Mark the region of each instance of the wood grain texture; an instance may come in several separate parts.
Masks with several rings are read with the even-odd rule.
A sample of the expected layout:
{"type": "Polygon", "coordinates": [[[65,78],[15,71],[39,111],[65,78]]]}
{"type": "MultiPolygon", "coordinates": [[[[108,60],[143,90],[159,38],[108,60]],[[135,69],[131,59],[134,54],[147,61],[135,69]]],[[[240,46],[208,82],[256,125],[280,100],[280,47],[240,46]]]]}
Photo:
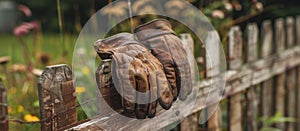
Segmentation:
{"type": "Polygon", "coordinates": [[[273,103],[273,79],[270,79],[262,83],[262,90],[261,88],[262,92],[261,96],[262,108],[262,117],[270,117],[274,115],[274,113],[273,108],[274,110],[273,103]]]}
{"type": "MultiPolygon", "coordinates": [[[[213,115],[209,118],[207,125],[208,125],[208,130],[211,131],[222,131],[222,112],[221,107],[219,104],[215,110],[212,111],[214,111],[213,115]]],[[[214,108],[216,107],[214,106],[213,106],[214,108]]]]}
{"type": "Polygon", "coordinates": [[[242,93],[238,93],[229,97],[229,131],[242,131],[242,107],[241,103],[242,97],[242,93]]]}
{"type": "MultiPolygon", "coordinates": [[[[229,52],[228,56],[229,60],[229,70],[238,69],[242,64],[242,52],[243,48],[242,46],[243,44],[242,33],[239,27],[234,27],[230,30],[228,38],[229,40],[228,46],[229,44],[229,52]]],[[[242,129],[242,107],[241,102],[243,93],[237,93],[237,94],[231,95],[229,98],[228,115],[229,113],[229,131],[241,131],[242,129]]],[[[233,81],[232,84],[233,84],[232,89],[239,87],[236,85],[240,82],[238,81],[233,81]]]]}
{"type": "Polygon", "coordinates": [[[300,16],[297,16],[296,19],[296,31],[297,37],[296,35],[297,38],[296,45],[300,45],[300,16]]]}
{"type": "MultiPolygon", "coordinates": [[[[296,105],[297,107],[296,106],[297,111],[296,114],[296,118],[298,118],[299,120],[300,116],[300,66],[298,66],[297,69],[297,81],[296,85],[297,83],[296,88],[296,105]]],[[[299,131],[300,129],[300,121],[297,121],[296,126],[296,130],[299,131]]]]}
{"type": "Polygon", "coordinates": [[[190,115],[184,119],[183,120],[180,125],[180,130],[183,131],[197,131],[198,129],[198,119],[197,115],[198,117],[197,113],[194,113],[190,115]]]}
{"type": "MultiPolygon", "coordinates": [[[[285,114],[285,102],[286,98],[285,81],[285,77],[286,77],[285,73],[282,73],[278,75],[273,79],[275,80],[274,85],[275,94],[274,98],[275,100],[274,104],[275,108],[274,113],[280,113],[283,117],[285,114]]],[[[280,54],[282,52],[286,49],[286,39],[285,26],[285,22],[283,18],[278,18],[280,19],[275,20],[275,40],[276,54],[280,54]]],[[[285,128],[285,123],[276,123],[274,126],[279,129],[284,130],[285,128]]]]}
{"type": "MultiPolygon", "coordinates": [[[[261,117],[266,117],[266,118],[270,117],[274,114],[273,111],[273,78],[269,78],[261,83],[261,94],[260,98],[261,104],[261,117]]],[[[262,23],[261,38],[261,42],[262,46],[260,52],[262,58],[266,58],[270,56],[273,52],[273,36],[272,21],[268,20],[267,20],[262,23]]],[[[259,75],[263,75],[271,71],[271,70],[266,69],[268,70],[262,70],[259,75]]],[[[272,65],[273,64],[271,60],[268,64],[272,65]]]]}
{"type": "MultiPolygon", "coordinates": [[[[259,101],[257,91],[257,87],[258,86],[254,85],[247,90],[246,94],[247,102],[246,109],[247,117],[246,121],[248,124],[246,125],[246,129],[249,131],[257,131],[258,129],[257,121],[258,111],[258,103],[259,101]]],[[[249,63],[256,61],[258,58],[258,50],[257,45],[258,47],[258,41],[259,31],[257,25],[258,24],[253,23],[246,25],[246,38],[245,36],[246,44],[247,48],[244,48],[244,49],[247,53],[246,62],[249,63]]]]}
{"type": "Polygon", "coordinates": [[[246,108],[247,112],[247,117],[246,121],[247,125],[246,126],[248,131],[258,131],[258,120],[257,122],[258,116],[258,111],[259,107],[258,109],[259,98],[257,90],[257,87],[255,86],[253,86],[248,89],[246,94],[247,98],[247,104],[246,108]]]}
{"type": "MultiPolygon", "coordinates": [[[[286,115],[287,117],[291,117],[295,118],[296,116],[296,75],[297,71],[294,69],[287,71],[286,78],[286,90],[287,96],[286,115]]],[[[287,123],[286,130],[289,131],[294,131],[295,129],[296,124],[292,122],[288,122],[290,123],[287,123]]]]}
{"type": "MultiPolygon", "coordinates": [[[[220,74],[221,72],[220,62],[221,60],[221,51],[218,50],[216,46],[216,45],[221,44],[220,41],[220,39],[218,33],[215,31],[209,31],[205,40],[206,50],[214,53],[206,53],[206,62],[205,60],[206,66],[206,77],[209,78],[214,78],[220,74]]],[[[207,126],[208,130],[215,131],[221,131],[222,129],[222,114],[220,106],[218,102],[217,104],[213,104],[205,108],[205,115],[209,118],[207,122],[207,126]]],[[[212,86],[210,89],[214,90],[214,94],[215,93],[218,95],[220,95],[216,93],[220,91],[217,89],[212,89],[220,86],[214,85],[215,87],[212,86]]]]}
{"type": "Polygon", "coordinates": [[[289,48],[295,45],[295,32],[296,34],[295,29],[296,25],[295,27],[295,22],[293,17],[287,17],[286,20],[286,28],[287,42],[286,40],[287,44],[288,49],[289,48]]]}
{"type": "Polygon", "coordinates": [[[272,54],[273,48],[272,43],[273,45],[273,35],[272,22],[269,20],[265,20],[265,22],[264,20],[262,24],[261,35],[261,57],[264,58],[265,58],[272,54]]]}
{"type": "Polygon", "coordinates": [[[243,44],[242,33],[239,26],[235,26],[231,28],[228,34],[228,42],[227,55],[228,67],[230,70],[239,68],[242,64],[242,46],[243,44]]]}
{"type": "MultiPolygon", "coordinates": [[[[280,74],[276,77],[275,81],[276,79],[275,86],[275,113],[280,113],[281,115],[285,115],[285,106],[286,108],[285,103],[286,98],[285,81],[285,73],[281,74],[280,74]]],[[[275,127],[280,129],[283,130],[285,129],[285,123],[278,123],[274,125],[276,126],[275,127]]]]}
{"type": "Polygon", "coordinates": [[[221,71],[220,66],[221,62],[221,51],[218,50],[216,45],[221,44],[220,41],[220,39],[218,33],[215,31],[209,31],[205,40],[205,45],[206,49],[205,58],[206,76],[207,78],[212,77],[219,75],[221,71]],[[210,51],[211,53],[208,52],[210,51]]]}
{"type": "MultiPolygon", "coordinates": [[[[188,116],[181,122],[180,126],[180,130],[182,131],[186,131],[191,130],[191,131],[198,130],[198,117],[197,113],[195,113],[188,116]]],[[[194,58],[194,42],[191,35],[189,34],[180,34],[180,37],[183,45],[185,49],[189,56],[187,57],[191,58],[194,58]]],[[[196,71],[194,63],[193,64],[192,60],[188,60],[190,61],[190,66],[192,79],[192,83],[194,84],[196,80],[195,75],[196,71]]]]}
{"type": "Polygon", "coordinates": [[[280,18],[276,20],[275,23],[275,36],[276,52],[279,53],[283,51],[284,51],[285,47],[286,40],[285,27],[285,22],[283,18],[280,18]]]}
{"type": "Polygon", "coordinates": [[[75,90],[73,76],[71,69],[66,65],[62,64],[62,65],[49,66],[45,69],[40,78],[38,83],[39,99],[40,105],[41,119],[48,119],[41,123],[41,131],[48,131],[59,130],[69,125],[73,124],[77,122],[76,102],[75,90]]]}
{"type": "Polygon", "coordinates": [[[1,130],[6,131],[8,131],[8,111],[7,96],[6,87],[1,83],[1,79],[0,81],[0,122],[1,122],[0,124],[1,130]]]}
{"type": "Polygon", "coordinates": [[[248,62],[252,62],[257,60],[258,58],[258,51],[257,53],[258,47],[257,48],[258,41],[259,31],[256,23],[251,23],[246,26],[245,37],[245,45],[246,45],[244,49],[244,50],[246,53],[246,61],[248,62]]]}

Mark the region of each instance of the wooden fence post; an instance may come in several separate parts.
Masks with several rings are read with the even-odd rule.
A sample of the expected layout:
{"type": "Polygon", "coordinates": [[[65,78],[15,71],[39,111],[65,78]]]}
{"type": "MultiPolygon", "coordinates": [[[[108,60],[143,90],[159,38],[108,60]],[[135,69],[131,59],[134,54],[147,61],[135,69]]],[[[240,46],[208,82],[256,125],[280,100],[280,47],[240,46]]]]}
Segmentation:
{"type": "MultiPolygon", "coordinates": [[[[215,31],[209,31],[208,34],[207,38],[205,41],[205,43],[206,47],[212,49],[212,48],[215,49],[210,51],[214,51],[214,56],[208,56],[208,53],[206,53],[206,70],[206,77],[208,78],[212,78],[219,75],[221,71],[220,68],[220,50],[216,48],[214,44],[222,44],[220,43],[219,42],[219,37],[217,32],[215,31]]],[[[207,122],[208,130],[213,131],[221,131],[222,129],[222,114],[221,105],[220,107],[219,103],[208,103],[213,105],[207,105],[206,109],[207,115],[211,115],[207,122]],[[218,105],[217,106],[214,104],[218,104],[218,105]]],[[[217,87],[209,87],[212,88],[219,88],[217,87]]],[[[212,86],[218,86],[213,84],[212,86]]],[[[214,94],[218,94],[216,93],[211,93],[214,94]]]]}
{"type": "MultiPolygon", "coordinates": [[[[198,130],[198,117],[197,113],[193,113],[195,114],[192,114],[187,117],[182,121],[180,125],[180,129],[181,131],[194,130],[198,130]]],[[[191,51],[191,52],[194,56],[194,42],[190,34],[180,34],[180,37],[182,41],[184,48],[186,48],[191,51]]],[[[194,65],[191,65],[191,73],[193,81],[193,84],[195,81],[195,69],[194,65]]]]}
{"type": "MultiPolygon", "coordinates": [[[[258,96],[256,87],[258,86],[254,85],[248,88],[246,95],[247,99],[247,118],[246,122],[248,123],[246,126],[248,131],[257,131],[258,129],[257,123],[258,107],[258,96]]],[[[258,58],[258,54],[257,50],[259,30],[258,29],[257,24],[253,23],[247,25],[245,33],[246,33],[246,41],[245,39],[246,45],[245,43],[246,47],[245,50],[247,55],[246,59],[247,63],[250,63],[256,61],[258,58]]]]}
{"type": "MultiPolygon", "coordinates": [[[[242,65],[242,43],[243,45],[242,33],[239,26],[235,26],[230,29],[228,37],[229,42],[227,43],[228,47],[227,49],[228,55],[229,70],[239,69],[238,68],[242,65]]],[[[242,107],[241,103],[242,95],[240,92],[229,97],[229,130],[232,131],[241,131],[242,129],[242,107]]]]}
{"type": "Polygon", "coordinates": [[[296,44],[299,45],[300,45],[300,16],[297,16],[296,19],[296,32],[297,36],[296,34],[297,39],[296,44]]]}
{"type": "MultiPolygon", "coordinates": [[[[298,66],[297,69],[297,77],[296,81],[297,79],[296,88],[297,86],[296,90],[297,94],[296,92],[296,106],[297,106],[296,110],[297,108],[296,117],[298,119],[300,118],[300,66],[298,66]]],[[[300,122],[299,119],[296,124],[296,128],[295,130],[299,131],[300,129],[300,122]]]]}
{"type": "MultiPolygon", "coordinates": [[[[271,78],[267,80],[263,82],[262,81],[261,94],[261,111],[262,117],[271,117],[273,114],[273,79],[271,78]]],[[[272,22],[269,20],[267,20],[262,23],[261,38],[261,42],[262,46],[261,51],[261,56],[262,58],[266,58],[270,56],[273,52],[273,48],[274,46],[272,45],[273,41],[273,37],[272,22]]]]}
{"type": "Polygon", "coordinates": [[[278,54],[284,51],[285,50],[286,36],[285,32],[284,19],[282,18],[280,18],[276,20],[275,23],[275,39],[276,49],[276,53],[278,53],[278,54]]]}
{"type": "Polygon", "coordinates": [[[2,131],[8,131],[8,112],[7,97],[6,87],[1,83],[1,80],[0,83],[0,126],[2,131]]]}
{"type": "Polygon", "coordinates": [[[66,126],[73,124],[77,122],[76,103],[76,97],[74,83],[73,75],[71,70],[66,64],[60,64],[62,65],[47,66],[40,78],[38,83],[38,87],[40,107],[41,119],[42,120],[41,127],[41,131],[54,131],[63,129],[66,126]]]}
{"type": "MultiPolygon", "coordinates": [[[[287,102],[285,108],[286,106],[287,117],[291,117],[295,118],[296,116],[296,98],[296,70],[294,69],[287,71],[286,78],[286,84],[287,102]]],[[[294,131],[295,127],[295,123],[291,122],[288,122],[287,125],[286,130],[289,131],[294,131]]]]}
{"type": "MultiPolygon", "coordinates": [[[[298,66],[297,71],[297,89],[296,87],[297,92],[296,96],[297,96],[296,101],[297,105],[296,103],[297,107],[297,117],[295,117],[299,119],[300,117],[300,66],[298,66]]],[[[297,16],[296,22],[296,26],[297,42],[298,47],[300,44],[300,16],[297,16]]],[[[296,130],[300,130],[300,121],[297,121],[296,128],[296,130]]]]}
{"type": "Polygon", "coordinates": [[[295,26],[296,28],[295,24],[294,19],[293,17],[287,17],[286,20],[286,24],[287,38],[287,42],[286,40],[287,44],[288,49],[289,48],[295,45],[296,44],[295,41],[295,26]]]}
{"type": "MultiPolygon", "coordinates": [[[[275,112],[277,113],[281,113],[283,116],[285,113],[285,76],[286,78],[285,73],[283,73],[276,76],[275,81],[276,81],[275,88],[275,112]]],[[[285,50],[285,32],[284,23],[284,19],[280,18],[275,21],[275,39],[276,49],[276,53],[279,54],[285,50]]],[[[285,124],[283,123],[277,123],[276,122],[275,127],[280,129],[283,130],[285,129],[285,124]]]]}
{"type": "MultiPolygon", "coordinates": [[[[296,117],[296,100],[296,74],[297,70],[295,69],[288,69],[288,71],[286,73],[286,83],[287,99],[287,103],[286,107],[290,107],[285,109],[288,117],[296,117]]],[[[286,20],[287,42],[287,47],[290,48],[294,46],[295,44],[295,25],[294,20],[292,17],[288,17],[286,20]]],[[[295,130],[296,126],[295,123],[291,122],[288,122],[287,125],[286,129],[287,131],[291,131],[295,130]]]]}
{"type": "MultiPolygon", "coordinates": [[[[208,130],[211,131],[222,131],[222,112],[221,107],[219,104],[215,110],[214,114],[210,117],[207,123],[208,125],[208,130]]],[[[210,110],[209,108],[208,110],[210,110]]]]}

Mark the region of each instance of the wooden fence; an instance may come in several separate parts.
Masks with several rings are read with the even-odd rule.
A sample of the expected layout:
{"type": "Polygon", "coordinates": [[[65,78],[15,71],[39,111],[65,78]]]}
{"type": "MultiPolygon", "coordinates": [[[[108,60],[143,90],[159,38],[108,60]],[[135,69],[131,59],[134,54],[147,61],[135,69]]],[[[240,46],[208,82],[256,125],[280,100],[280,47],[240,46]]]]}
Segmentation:
{"type": "MultiPolygon", "coordinates": [[[[178,127],[181,131],[198,130],[211,130],[218,131],[225,129],[232,131],[239,131],[243,130],[256,131],[265,125],[258,118],[265,117],[271,117],[280,112],[284,116],[300,119],[300,20],[300,16],[295,19],[294,17],[289,17],[285,19],[281,18],[274,21],[267,20],[260,24],[249,23],[242,32],[239,26],[232,27],[228,33],[226,46],[227,71],[225,72],[226,86],[223,98],[222,103],[206,124],[201,126],[198,124],[199,114],[198,112],[207,106],[196,102],[192,111],[188,117],[184,119],[178,127]]],[[[82,122],[77,122],[77,117],[76,108],[80,106],[76,104],[76,99],[73,74],[68,65],[57,65],[47,67],[44,71],[38,83],[41,114],[41,130],[100,130],[109,126],[111,130],[122,127],[123,130],[130,130],[137,129],[141,130],[145,129],[150,130],[148,125],[155,125],[155,129],[163,130],[176,121],[168,121],[153,123],[141,123],[134,120],[126,122],[121,122],[114,119],[105,119],[96,118],[82,122]],[[113,126],[109,125],[114,122],[113,126]]],[[[5,89],[0,83],[0,120],[5,122],[0,123],[1,129],[7,130],[7,110],[6,93],[5,89]]],[[[207,98],[211,84],[215,84],[212,77],[207,73],[205,79],[197,83],[199,89],[197,101],[207,98]]],[[[275,123],[270,126],[289,131],[300,130],[299,121],[294,122],[275,123]]],[[[188,41],[189,44],[193,45],[190,35],[182,35],[182,41],[188,41]]],[[[215,68],[207,66],[206,73],[215,68]]],[[[111,114],[111,118],[117,114],[111,114]]]]}

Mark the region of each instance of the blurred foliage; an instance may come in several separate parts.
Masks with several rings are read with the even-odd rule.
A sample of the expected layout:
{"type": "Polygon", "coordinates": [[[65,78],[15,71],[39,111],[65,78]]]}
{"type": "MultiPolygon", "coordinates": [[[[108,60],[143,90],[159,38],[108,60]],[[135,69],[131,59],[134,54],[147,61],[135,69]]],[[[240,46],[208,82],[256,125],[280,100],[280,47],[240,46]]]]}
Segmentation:
{"type": "MultiPolygon", "coordinates": [[[[224,19],[214,20],[213,22],[217,29],[222,25],[238,18],[244,16],[257,13],[256,8],[261,5],[255,4],[260,2],[264,8],[269,10],[263,12],[259,16],[250,18],[245,20],[244,22],[251,21],[257,21],[263,18],[271,18],[284,17],[288,15],[294,15],[300,13],[300,0],[290,0],[287,2],[283,0],[186,0],[204,12],[207,16],[211,16],[211,13],[215,10],[221,10],[225,14],[224,19]],[[231,4],[233,10],[227,10],[231,4]],[[272,9],[268,9],[268,8],[272,7],[272,9]]],[[[78,33],[79,30],[95,12],[103,7],[108,4],[110,0],[89,0],[85,1],[79,0],[60,0],[64,29],[64,31],[72,33],[78,33]]],[[[31,19],[36,19],[40,21],[42,25],[42,30],[48,32],[58,32],[59,30],[58,24],[57,11],[56,1],[34,0],[15,0],[17,3],[26,5],[32,9],[33,15],[31,18],[25,18],[24,16],[25,21],[31,19]]]]}
{"type": "Polygon", "coordinates": [[[268,117],[262,117],[258,120],[263,123],[261,124],[263,125],[261,129],[259,130],[262,131],[283,131],[280,129],[272,127],[274,124],[279,123],[294,122],[298,121],[294,118],[290,117],[284,117],[281,113],[277,112],[274,116],[268,117]]]}

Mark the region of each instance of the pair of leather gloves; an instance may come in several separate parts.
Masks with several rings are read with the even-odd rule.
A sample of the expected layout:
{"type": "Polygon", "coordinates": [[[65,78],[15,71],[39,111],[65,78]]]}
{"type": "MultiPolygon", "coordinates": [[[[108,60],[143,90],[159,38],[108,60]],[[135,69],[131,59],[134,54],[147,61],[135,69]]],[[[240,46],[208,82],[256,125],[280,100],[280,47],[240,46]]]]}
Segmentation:
{"type": "Polygon", "coordinates": [[[101,39],[95,42],[94,46],[96,51],[103,61],[111,60],[112,64],[111,70],[103,68],[105,65],[100,66],[96,74],[97,85],[104,99],[113,110],[117,110],[125,116],[134,117],[140,119],[151,118],[155,116],[158,102],[162,108],[168,110],[176,99],[185,100],[192,90],[191,71],[186,51],[184,49],[180,39],[175,34],[169,22],[163,19],[157,19],[139,26],[135,30],[135,35],[128,33],[120,33],[105,39],[101,39]],[[137,41],[135,38],[136,35],[137,41]]]}

